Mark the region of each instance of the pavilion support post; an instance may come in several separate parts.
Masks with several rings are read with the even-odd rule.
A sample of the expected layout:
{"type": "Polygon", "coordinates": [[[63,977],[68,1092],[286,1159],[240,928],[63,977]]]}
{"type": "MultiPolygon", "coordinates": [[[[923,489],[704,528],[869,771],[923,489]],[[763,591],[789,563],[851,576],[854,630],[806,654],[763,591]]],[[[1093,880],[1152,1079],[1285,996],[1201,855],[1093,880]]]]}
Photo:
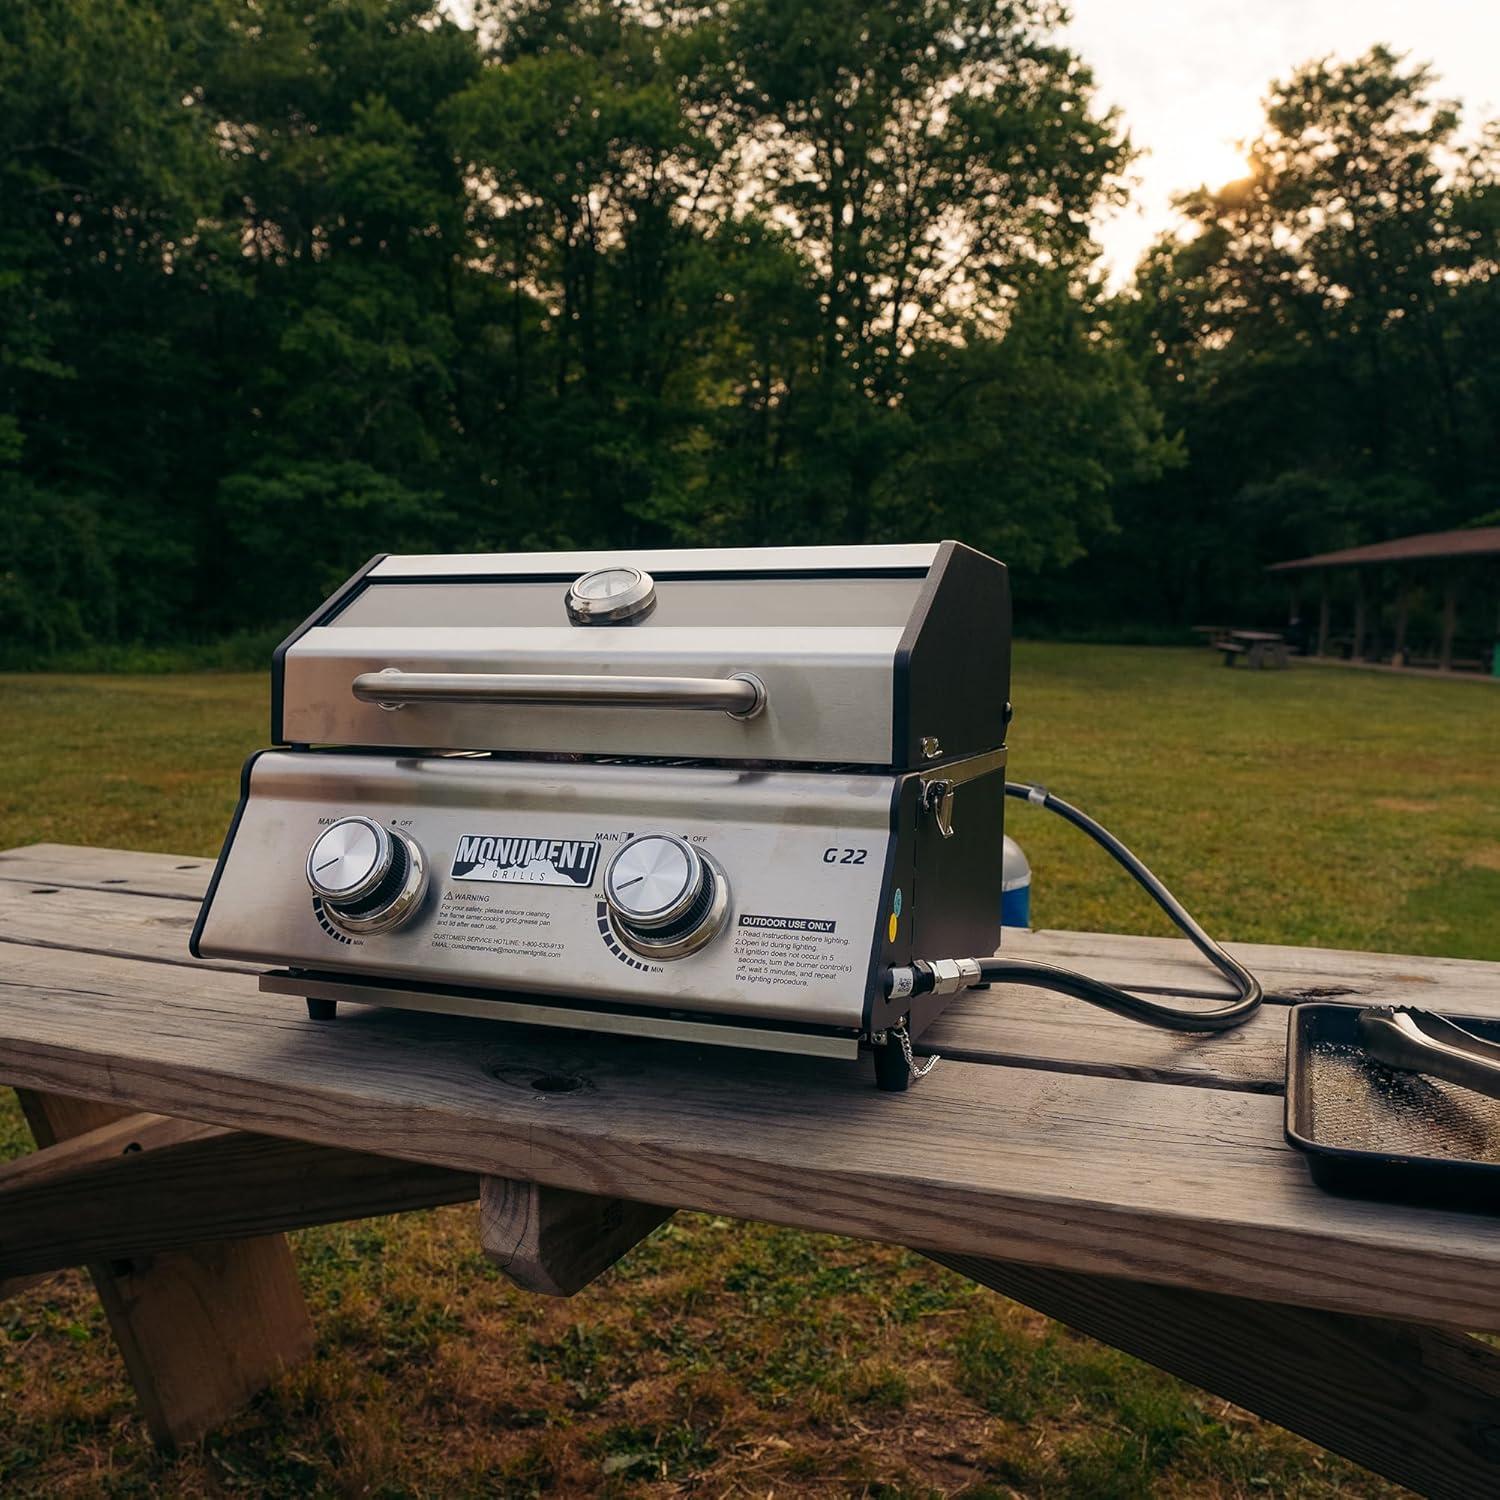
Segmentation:
{"type": "Polygon", "coordinates": [[[1355,582],[1356,590],[1355,611],[1351,659],[1357,661],[1363,660],[1366,622],[1366,603],[1364,582],[1362,573],[1356,571],[1355,582]]]}
{"type": "Polygon", "coordinates": [[[1406,648],[1412,590],[1407,586],[1403,586],[1398,599],[1392,660],[1393,666],[1405,666],[1406,648]]]}
{"type": "Polygon", "coordinates": [[[1457,606],[1457,585],[1455,576],[1451,572],[1445,577],[1439,667],[1443,672],[1452,670],[1453,642],[1456,628],[1457,606]]]}
{"type": "Polygon", "coordinates": [[[1328,576],[1325,569],[1319,572],[1319,611],[1317,645],[1317,655],[1321,658],[1327,655],[1330,621],[1330,605],[1328,576]]]}

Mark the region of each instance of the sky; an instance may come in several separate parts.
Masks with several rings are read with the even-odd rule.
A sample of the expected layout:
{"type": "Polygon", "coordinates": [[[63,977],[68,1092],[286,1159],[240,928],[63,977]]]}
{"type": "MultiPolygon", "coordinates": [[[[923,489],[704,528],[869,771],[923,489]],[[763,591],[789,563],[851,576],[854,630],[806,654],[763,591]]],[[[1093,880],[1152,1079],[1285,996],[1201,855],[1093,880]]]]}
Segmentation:
{"type": "Polygon", "coordinates": [[[1437,68],[1442,94],[1462,100],[1468,124],[1500,113],[1500,4],[1493,0],[1070,0],[1074,17],[1066,40],[1093,67],[1101,102],[1121,108],[1135,145],[1149,152],[1133,168],[1138,181],[1132,206],[1101,226],[1100,238],[1114,281],[1126,279],[1147,244],[1172,223],[1171,197],[1205,182],[1215,187],[1244,174],[1244,159],[1236,145],[1256,133],[1268,84],[1304,61],[1326,55],[1354,57],[1381,41],[1437,68]]]}

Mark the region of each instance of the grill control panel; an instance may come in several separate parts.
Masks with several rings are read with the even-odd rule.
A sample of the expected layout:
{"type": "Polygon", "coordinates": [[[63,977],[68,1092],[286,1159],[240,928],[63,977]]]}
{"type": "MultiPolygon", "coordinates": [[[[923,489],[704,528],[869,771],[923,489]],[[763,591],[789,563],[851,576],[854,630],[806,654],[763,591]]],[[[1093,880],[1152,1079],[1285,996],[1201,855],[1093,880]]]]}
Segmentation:
{"type": "Polygon", "coordinates": [[[875,964],[895,923],[909,930],[912,885],[900,897],[884,889],[898,780],[886,776],[690,767],[272,751],[254,759],[240,813],[193,947],[199,956],[258,961],[324,974],[343,972],[441,989],[501,990],[524,995],[854,1030],[861,1025],[875,964]],[[829,860],[829,850],[860,856],[829,860]]]}

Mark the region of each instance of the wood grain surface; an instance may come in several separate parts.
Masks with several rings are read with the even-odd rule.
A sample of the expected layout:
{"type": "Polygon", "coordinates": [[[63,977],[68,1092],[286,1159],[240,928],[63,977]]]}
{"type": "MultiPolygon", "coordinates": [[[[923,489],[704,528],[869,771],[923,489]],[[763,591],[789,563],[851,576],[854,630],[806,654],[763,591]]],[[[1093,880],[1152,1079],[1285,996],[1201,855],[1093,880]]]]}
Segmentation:
{"type": "MultiPolygon", "coordinates": [[[[1328,1247],[1365,1244],[1369,1256],[1434,1258],[1462,1275],[1493,1262],[1483,1221],[1345,1202],[1317,1193],[1280,1134],[1285,1009],[1271,1005],[1243,1031],[1209,1040],[1161,1033],[1042,992],[1002,986],[958,1001],[928,1037],[946,1061],[906,1099],[875,1095],[861,1066],[798,1061],[353,1009],[331,1028],[309,1025],[299,1008],[258,993],[249,974],[183,962],[186,939],[211,861],[40,844],[0,855],[0,1078],[65,1086],[112,1102],[501,1177],[522,1152],[534,1178],[563,1186],[897,1238],[917,1232],[939,1250],[998,1253],[990,1236],[1047,1263],[1110,1270],[1112,1236],[1128,1237],[1131,1272],[1156,1280],[1253,1290],[1275,1280],[1286,1297],[1364,1310],[1420,1301],[1350,1265],[1328,1272],[1328,1247]],[[574,1094],[538,1094],[527,1082],[563,1059],[582,1082],[574,1094]],[[1263,1265],[1265,1244],[1302,1245],[1308,1261],[1263,1265]],[[1202,1237],[1216,1248],[1207,1271],[1180,1247],[1202,1237]],[[893,1126],[915,1137],[895,1163],[883,1143],[893,1126]],[[1142,1243],[1141,1224],[1159,1225],[1160,1243],[1142,1243]],[[1075,1234],[1076,1222],[1096,1225],[1095,1238],[1075,1234]]],[[[1242,946],[1236,950],[1287,993],[1334,989],[1363,998],[1436,991],[1476,1008],[1482,991],[1497,1006],[1494,965],[1242,946]]],[[[1165,988],[1204,971],[1187,946],[1169,939],[1008,932],[1007,949],[1165,988]]]]}
{"type": "Polygon", "coordinates": [[[863,1065],[774,1058],[644,1041],[608,1040],[473,1022],[355,1009],[332,1025],[309,1023],[299,1008],[259,994],[250,975],[8,943],[0,976],[0,1080],[477,1174],[522,1178],[601,1195],[779,1221],[918,1246],[1421,1321],[1500,1329],[1500,1239],[1486,1220],[1338,1200],[1318,1193],[1281,1135],[1280,1100],[1238,1087],[1205,1088],[948,1060],[906,1097],[875,1092],[863,1065]],[[562,1072],[578,1080],[573,1092],[539,1092],[533,1082],[562,1072]]]}
{"type": "Polygon", "coordinates": [[[527,1291],[568,1298],[592,1282],[673,1214],[669,1208],[488,1176],[480,1182],[480,1237],[485,1254],[507,1277],[527,1291]]]}
{"type": "Polygon", "coordinates": [[[0,851],[0,880],[156,895],[195,903],[201,901],[216,859],[128,850],[101,850],[87,846],[41,843],[0,851]]]}
{"type": "MultiPolygon", "coordinates": [[[[959,998],[918,1041],[916,1050],[962,1060],[1276,1094],[1284,1087],[1286,1008],[1274,998],[1248,1025],[1226,1035],[1203,1037],[1155,1030],[1071,999],[1019,986],[1000,986],[959,998]]],[[[0,941],[247,973],[256,966],[225,961],[199,964],[186,951],[197,908],[181,897],[206,885],[210,862],[122,851],[88,851],[88,861],[66,846],[38,845],[0,855],[0,941]],[[170,897],[137,894],[136,883],[170,889],[170,897]],[[66,876],[93,884],[47,885],[66,876]]],[[[1286,1000],[1325,997],[1379,1004],[1418,1003],[1467,1014],[1500,1016],[1500,987],[1492,966],[1471,961],[1356,954],[1239,944],[1235,950],[1286,1000]]],[[[1179,996],[1217,994],[1217,979],[1183,941],[1112,935],[1008,931],[1005,953],[1065,965],[1142,990],[1179,996]]]]}
{"type": "Polygon", "coordinates": [[[302,1142],[257,1135],[161,1115],[132,1114],[0,1166],[0,1278],[43,1272],[89,1262],[116,1262],[230,1238],[255,1238],[274,1232],[476,1199],[479,1181],[471,1174],[302,1142]]]}

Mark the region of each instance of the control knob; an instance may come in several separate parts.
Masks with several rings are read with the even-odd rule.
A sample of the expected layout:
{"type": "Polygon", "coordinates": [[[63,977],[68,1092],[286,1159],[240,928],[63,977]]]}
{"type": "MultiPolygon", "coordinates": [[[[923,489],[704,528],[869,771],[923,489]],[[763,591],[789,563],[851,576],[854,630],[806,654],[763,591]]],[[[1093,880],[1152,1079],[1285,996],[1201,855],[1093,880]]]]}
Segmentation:
{"type": "Polygon", "coordinates": [[[361,815],[339,819],[321,832],[308,853],[305,876],[331,922],[350,934],[367,934],[395,928],[418,908],[427,885],[427,866],[419,846],[408,836],[361,815]]]}
{"type": "Polygon", "coordinates": [[[723,926],[728,911],[729,887],[722,870],[707,853],[679,838],[665,834],[645,834],[623,844],[610,861],[604,876],[604,895],[614,929],[620,940],[641,956],[660,959],[679,958],[695,952],[711,940],[723,926]]]}

